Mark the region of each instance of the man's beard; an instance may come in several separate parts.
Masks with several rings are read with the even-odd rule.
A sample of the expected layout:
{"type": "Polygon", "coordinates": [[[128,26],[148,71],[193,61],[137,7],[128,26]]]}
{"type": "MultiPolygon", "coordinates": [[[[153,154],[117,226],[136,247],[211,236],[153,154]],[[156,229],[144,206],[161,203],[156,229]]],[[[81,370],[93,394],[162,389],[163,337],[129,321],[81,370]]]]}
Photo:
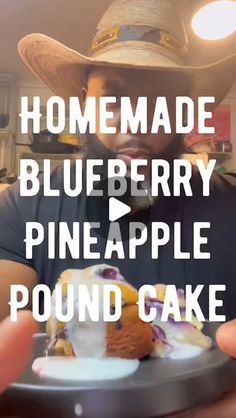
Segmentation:
{"type": "MultiPolygon", "coordinates": [[[[87,134],[82,137],[84,159],[99,159],[103,160],[103,165],[98,167],[95,174],[99,174],[103,185],[108,176],[108,159],[117,159],[116,153],[104,146],[102,142],[98,139],[96,135],[91,134],[87,134]]],[[[130,191],[131,189],[131,185],[129,177],[127,177],[127,191],[123,197],[122,195],[122,201],[126,204],[131,207],[133,212],[148,208],[153,205],[160,196],[154,198],[151,194],[150,179],[146,181],[144,186],[148,193],[145,197],[132,196],[130,191]]],[[[152,155],[150,159],[159,159],[166,160],[170,165],[170,172],[172,171],[172,163],[174,159],[178,159],[186,150],[183,136],[179,135],[176,135],[163,151],[152,155]]],[[[172,189],[172,175],[170,174],[169,184],[172,189]]]]}
{"type": "MultiPolygon", "coordinates": [[[[109,159],[117,159],[116,153],[104,146],[102,142],[98,139],[96,135],[90,134],[85,134],[82,138],[84,154],[85,159],[101,159],[105,162],[109,159]]],[[[174,159],[178,159],[186,150],[186,145],[185,147],[183,136],[176,134],[174,137],[164,150],[158,153],[152,155],[152,159],[163,159],[171,163],[174,159]]]]}

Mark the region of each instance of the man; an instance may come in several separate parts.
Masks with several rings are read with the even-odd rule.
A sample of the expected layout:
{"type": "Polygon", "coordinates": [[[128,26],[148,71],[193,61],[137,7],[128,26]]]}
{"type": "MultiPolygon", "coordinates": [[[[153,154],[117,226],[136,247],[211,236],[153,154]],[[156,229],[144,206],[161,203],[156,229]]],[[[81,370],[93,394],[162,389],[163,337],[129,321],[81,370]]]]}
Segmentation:
{"type": "MultiPolygon", "coordinates": [[[[66,100],[71,96],[78,96],[85,101],[87,97],[115,96],[118,102],[109,109],[113,112],[112,125],[119,126],[120,116],[119,97],[128,95],[135,106],[138,96],[147,96],[149,105],[148,127],[153,108],[153,99],[158,96],[166,96],[172,126],[176,125],[174,106],[176,96],[190,95],[195,101],[198,96],[214,95],[218,104],[223,99],[234,80],[235,55],[208,67],[195,67],[185,64],[187,49],[185,30],[170,1],[151,0],[147,2],[130,0],[117,0],[109,8],[98,25],[97,33],[91,48],[91,57],[86,57],[43,35],[30,35],[22,40],[19,46],[19,52],[26,63],[39,78],[51,89],[66,100]]],[[[147,222],[145,210],[135,210],[134,219],[148,224],[158,220],[169,223],[172,229],[174,221],[181,221],[184,229],[183,251],[191,249],[193,244],[192,223],[198,220],[212,223],[208,236],[208,244],[211,254],[211,260],[173,260],[173,239],[160,253],[158,261],[150,258],[150,242],[137,251],[136,259],[119,259],[114,256],[110,263],[116,265],[127,279],[138,287],[142,284],[164,282],[182,287],[186,284],[214,284],[223,283],[227,285],[223,311],[230,320],[236,316],[236,307],[234,302],[236,269],[236,248],[234,244],[236,229],[236,182],[233,176],[214,175],[211,184],[211,197],[202,198],[198,172],[194,171],[192,182],[194,197],[168,198],[161,197],[152,201],[147,222]]],[[[46,246],[41,244],[34,252],[32,261],[25,258],[25,221],[36,221],[46,225],[51,221],[57,222],[61,221],[68,222],[71,229],[73,221],[86,222],[89,210],[91,220],[96,216],[99,206],[88,209],[88,200],[83,194],[77,198],[68,198],[62,191],[62,172],[59,168],[52,173],[52,185],[61,190],[61,197],[45,198],[42,190],[34,198],[23,198],[19,196],[19,184],[14,185],[1,195],[0,206],[0,225],[1,229],[0,244],[0,292],[1,296],[0,317],[5,317],[8,312],[9,290],[11,284],[24,283],[31,291],[38,281],[53,286],[60,273],[67,268],[82,268],[98,262],[82,258],[75,260],[69,255],[65,260],[54,259],[48,260],[46,246]]],[[[126,134],[100,134],[98,117],[96,136],[87,136],[87,158],[120,158],[129,166],[131,159],[144,158],[149,162],[145,174],[148,180],[151,161],[155,158],[164,158],[171,162],[183,152],[183,140],[174,134],[141,134],[133,135],[130,131],[126,134]]],[[[217,404],[196,413],[196,418],[216,416],[235,418],[236,397],[232,396],[217,404]]],[[[220,332],[220,344],[226,352],[236,355],[236,344],[233,338],[234,324],[225,325],[220,332]]],[[[207,317],[208,305],[208,292],[202,294],[201,305],[207,317]]],[[[101,237],[98,245],[101,256],[99,263],[103,263],[105,239],[101,237]]],[[[126,216],[122,221],[124,229],[128,226],[130,218],[126,216]]]]}

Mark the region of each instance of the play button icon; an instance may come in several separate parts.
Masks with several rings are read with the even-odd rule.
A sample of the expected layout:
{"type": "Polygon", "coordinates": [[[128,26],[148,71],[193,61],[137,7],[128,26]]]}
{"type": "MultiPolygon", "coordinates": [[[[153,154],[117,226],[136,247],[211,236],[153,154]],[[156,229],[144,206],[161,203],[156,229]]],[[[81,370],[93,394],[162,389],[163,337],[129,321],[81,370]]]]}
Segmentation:
{"type": "Polygon", "coordinates": [[[113,194],[109,192],[116,183],[119,185],[119,177],[114,177],[112,178],[104,178],[96,184],[92,192],[86,199],[86,216],[87,220],[90,224],[92,232],[95,237],[99,236],[106,240],[109,239],[109,231],[113,228],[120,228],[122,242],[132,239],[135,235],[135,231],[134,227],[130,235],[129,230],[130,223],[137,223],[141,229],[148,225],[150,217],[150,203],[148,195],[138,196],[131,194],[131,189],[135,190],[138,184],[127,178],[127,189],[125,193],[121,195],[116,192],[116,187],[113,194]],[[98,190],[100,195],[96,195],[98,190]],[[139,205],[139,209],[137,211],[137,205],[139,205]]]}
{"type": "Polygon", "coordinates": [[[131,207],[124,203],[113,197],[112,196],[109,200],[109,221],[112,222],[113,222],[119,219],[125,215],[131,212],[131,207]]]}

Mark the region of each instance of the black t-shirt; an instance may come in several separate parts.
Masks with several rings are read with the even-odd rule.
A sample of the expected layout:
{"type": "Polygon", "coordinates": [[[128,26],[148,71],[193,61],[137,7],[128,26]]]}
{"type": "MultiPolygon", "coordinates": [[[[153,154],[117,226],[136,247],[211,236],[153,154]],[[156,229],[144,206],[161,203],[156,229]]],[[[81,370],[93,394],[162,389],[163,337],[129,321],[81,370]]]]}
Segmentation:
{"type": "MultiPolygon", "coordinates": [[[[87,260],[80,253],[80,258],[76,260],[72,259],[69,253],[66,259],[48,259],[48,252],[47,243],[48,237],[47,228],[48,222],[67,222],[71,229],[73,222],[87,222],[87,197],[83,194],[72,198],[65,195],[63,191],[63,181],[62,170],[58,168],[52,172],[51,179],[52,187],[61,190],[60,197],[43,197],[43,188],[35,197],[20,197],[18,182],[0,194],[0,259],[16,261],[32,267],[36,270],[39,282],[46,284],[53,288],[58,277],[63,270],[70,268],[77,268],[81,269],[91,265],[104,263],[117,266],[122,274],[130,282],[138,288],[144,284],[154,284],[158,283],[175,284],[179,287],[183,287],[187,284],[197,285],[202,283],[205,287],[200,298],[201,306],[206,316],[208,315],[208,284],[226,284],[226,292],[222,295],[224,300],[224,309],[219,309],[218,314],[226,314],[227,320],[236,317],[236,178],[232,175],[221,175],[215,172],[211,180],[211,192],[209,197],[202,197],[202,183],[198,172],[194,171],[192,181],[193,197],[165,197],[158,199],[151,209],[149,225],[153,222],[165,222],[171,227],[171,237],[169,243],[161,248],[158,259],[152,259],[150,249],[150,233],[145,244],[137,248],[137,257],[132,260],[128,259],[128,241],[124,242],[126,259],[118,259],[116,255],[108,261],[103,258],[106,242],[104,238],[98,236],[98,244],[93,248],[101,253],[101,259],[87,260]],[[192,255],[193,245],[193,222],[206,222],[211,222],[211,228],[203,233],[209,239],[206,248],[211,254],[210,260],[194,260],[192,255]],[[44,243],[34,248],[32,261],[25,258],[25,225],[28,221],[41,223],[45,228],[44,243]],[[174,222],[182,222],[182,251],[189,251],[191,255],[189,260],[174,259],[173,246],[173,228],[174,222]]],[[[103,212],[100,207],[102,199],[98,199],[98,204],[92,204],[96,220],[100,209],[101,217],[103,212]]],[[[123,226],[128,228],[129,214],[122,219],[123,226]]],[[[144,214],[140,211],[134,220],[142,222],[144,214]]],[[[81,232],[81,249],[84,236],[81,232]]],[[[91,222],[91,207],[89,217],[91,222]]]]}

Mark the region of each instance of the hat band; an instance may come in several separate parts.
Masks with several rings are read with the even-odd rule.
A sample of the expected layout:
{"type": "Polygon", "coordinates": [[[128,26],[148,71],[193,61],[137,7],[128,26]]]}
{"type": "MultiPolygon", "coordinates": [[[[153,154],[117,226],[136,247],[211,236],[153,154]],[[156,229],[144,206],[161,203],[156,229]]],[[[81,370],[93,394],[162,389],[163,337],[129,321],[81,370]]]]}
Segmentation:
{"type": "Polygon", "coordinates": [[[180,41],[168,32],[161,29],[155,27],[149,26],[133,25],[135,26],[122,26],[116,27],[107,31],[102,32],[95,36],[90,50],[88,55],[92,56],[99,50],[105,47],[110,44],[115,43],[129,41],[138,41],[149,42],[163,47],[181,57],[186,54],[187,45],[182,45],[180,41]]]}

